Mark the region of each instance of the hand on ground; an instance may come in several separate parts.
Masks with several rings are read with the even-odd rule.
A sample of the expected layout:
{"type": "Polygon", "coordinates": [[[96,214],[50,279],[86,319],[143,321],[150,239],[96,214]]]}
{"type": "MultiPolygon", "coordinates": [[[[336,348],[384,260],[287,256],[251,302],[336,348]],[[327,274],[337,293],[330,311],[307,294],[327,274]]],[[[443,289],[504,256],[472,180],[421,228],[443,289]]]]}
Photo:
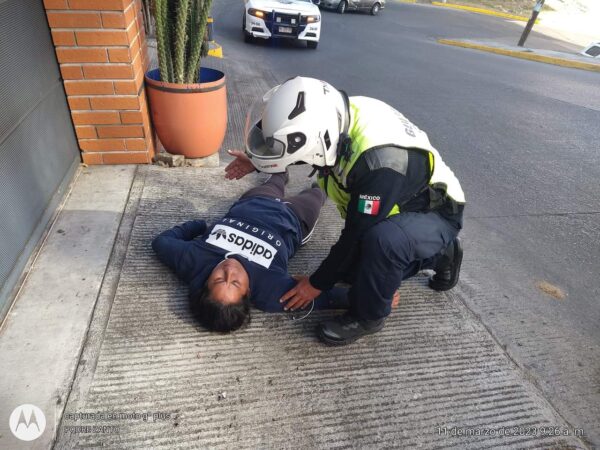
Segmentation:
{"type": "Polygon", "coordinates": [[[229,154],[236,158],[228,164],[225,169],[225,178],[230,180],[235,179],[240,179],[252,172],[256,170],[252,163],[248,157],[243,151],[235,150],[228,150],[229,154]]]}
{"type": "Polygon", "coordinates": [[[311,285],[308,276],[293,276],[299,282],[290,290],[284,294],[280,301],[282,303],[287,303],[284,307],[285,310],[293,310],[305,308],[309,303],[319,295],[322,292],[311,285]]]}

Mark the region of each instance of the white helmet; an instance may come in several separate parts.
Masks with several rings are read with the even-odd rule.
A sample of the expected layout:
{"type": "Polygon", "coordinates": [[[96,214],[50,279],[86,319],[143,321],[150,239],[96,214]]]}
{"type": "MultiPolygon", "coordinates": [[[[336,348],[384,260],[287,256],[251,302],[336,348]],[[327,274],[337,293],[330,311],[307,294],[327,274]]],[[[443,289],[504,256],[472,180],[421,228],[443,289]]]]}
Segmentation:
{"type": "Polygon", "coordinates": [[[302,162],[319,167],[331,166],[335,165],[338,153],[338,144],[349,125],[349,107],[347,95],[324,81],[298,76],[273,88],[255,102],[247,116],[245,134],[245,144],[246,152],[255,167],[262,172],[275,173],[284,171],[287,166],[295,163],[302,162]]]}

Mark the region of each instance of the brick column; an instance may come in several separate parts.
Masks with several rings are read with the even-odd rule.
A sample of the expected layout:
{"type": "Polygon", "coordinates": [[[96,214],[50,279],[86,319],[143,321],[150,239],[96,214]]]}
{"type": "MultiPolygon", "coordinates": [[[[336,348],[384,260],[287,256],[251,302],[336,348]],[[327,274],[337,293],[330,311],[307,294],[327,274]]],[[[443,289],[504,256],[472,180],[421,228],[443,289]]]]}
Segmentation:
{"type": "Polygon", "coordinates": [[[141,0],[44,0],[46,11],[77,136],[84,162],[88,164],[115,164],[150,163],[154,154],[154,145],[143,81],[148,62],[141,0]]]}

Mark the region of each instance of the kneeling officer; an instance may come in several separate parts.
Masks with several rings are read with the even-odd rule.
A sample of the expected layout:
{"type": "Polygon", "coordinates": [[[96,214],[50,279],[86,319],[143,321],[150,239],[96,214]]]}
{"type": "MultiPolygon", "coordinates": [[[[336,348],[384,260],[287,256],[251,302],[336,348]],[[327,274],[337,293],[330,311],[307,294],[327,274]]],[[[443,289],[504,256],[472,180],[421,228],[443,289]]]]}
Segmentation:
{"type": "Polygon", "coordinates": [[[319,338],[328,345],[346,345],[365,335],[375,333],[383,328],[385,319],[390,314],[392,299],[401,282],[424,269],[433,269],[435,273],[428,285],[438,291],[450,290],[457,284],[462,258],[461,244],[457,236],[461,228],[465,197],[458,180],[429,141],[427,135],[392,107],[378,100],[365,97],[349,97],[326,82],[297,76],[272,89],[256,102],[248,114],[246,125],[246,152],[231,151],[236,158],[226,169],[226,178],[238,179],[255,170],[270,173],[283,172],[288,165],[300,163],[311,164],[318,172],[318,183],[337,207],[345,223],[340,237],[318,269],[309,277],[304,277],[281,298],[288,309],[304,308],[313,299],[339,281],[349,282],[352,286],[348,293],[350,308],[347,314],[320,324],[318,330],[319,338]]]}

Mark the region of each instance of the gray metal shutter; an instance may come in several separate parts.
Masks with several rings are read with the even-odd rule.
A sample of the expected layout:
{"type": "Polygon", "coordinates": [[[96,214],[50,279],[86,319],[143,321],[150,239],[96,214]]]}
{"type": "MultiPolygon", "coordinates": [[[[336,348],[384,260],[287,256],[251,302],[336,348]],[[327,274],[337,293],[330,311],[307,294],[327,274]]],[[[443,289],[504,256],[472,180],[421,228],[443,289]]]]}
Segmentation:
{"type": "Polygon", "coordinates": [[[55,207],[60,200],[62,191],[72,176],[74,168],[80,160],[78,148],[43,5],[41,0],[0,0],[0,319],[6,312],[10,293],[55,207]]]}

